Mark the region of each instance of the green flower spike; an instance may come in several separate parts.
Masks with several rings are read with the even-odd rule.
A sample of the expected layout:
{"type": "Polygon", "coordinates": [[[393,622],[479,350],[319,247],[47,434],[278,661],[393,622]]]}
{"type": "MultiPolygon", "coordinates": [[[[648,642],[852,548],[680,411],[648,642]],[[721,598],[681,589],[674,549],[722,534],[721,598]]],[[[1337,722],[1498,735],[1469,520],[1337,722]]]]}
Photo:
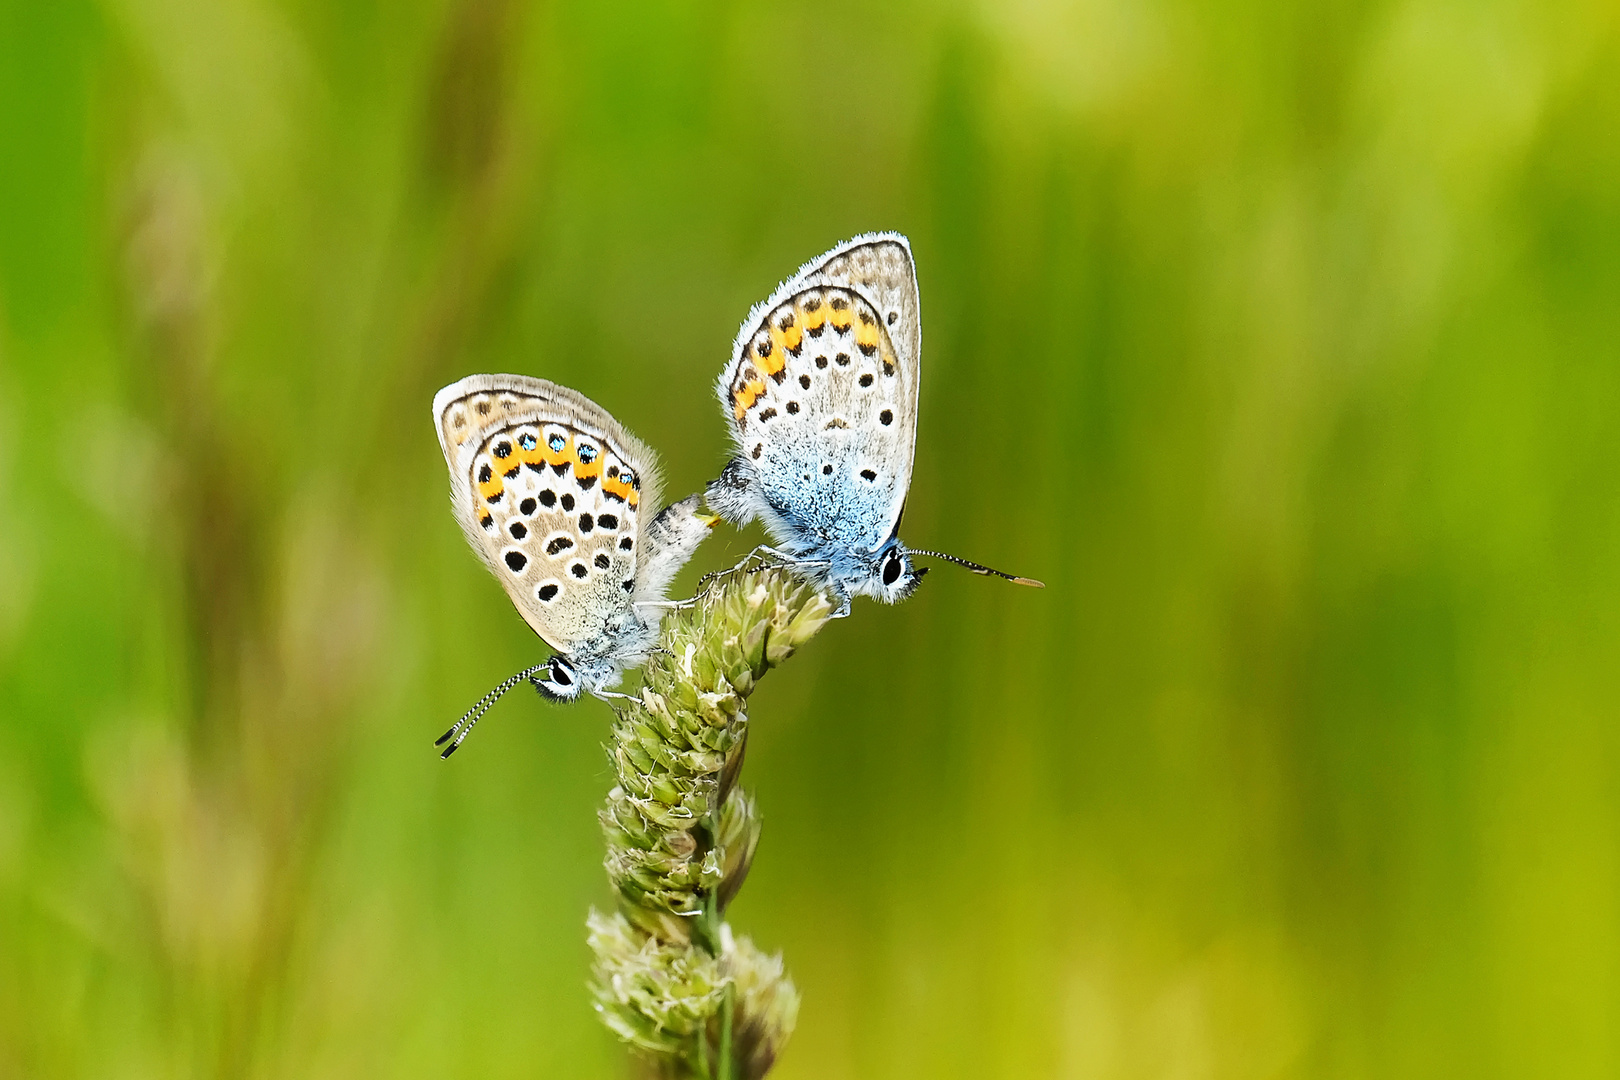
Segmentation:
{"type": "Polygon", "coordinates": [[[619,904],[616,914],[589,914],[595,1007],[609,1028],[644,1055],[658,1077],[754,1080],[767,1074],[795,1024],[799,998],[778,957],[760,953],[747,938],[735,938],[723,914],[746,877],[761,831],[752,799],[736,785],[747,741],[746,701],[758,680],[822,628],[833,610],[825,597],[780,569],[727,573],[691,607],[673,612],[665,619],[659,652],[645,665],[641,693],[620,711],[607,748],[618,778],[600,815],[607,843],[606,867],[619,904]]]}

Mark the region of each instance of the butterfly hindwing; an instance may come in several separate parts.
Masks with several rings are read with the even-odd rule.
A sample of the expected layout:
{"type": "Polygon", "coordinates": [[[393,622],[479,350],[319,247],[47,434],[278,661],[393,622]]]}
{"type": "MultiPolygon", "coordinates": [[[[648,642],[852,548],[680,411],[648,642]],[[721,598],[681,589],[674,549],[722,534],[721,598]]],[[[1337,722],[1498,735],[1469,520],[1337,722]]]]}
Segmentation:
{"type": "Polygon", "coordinates": [[[742,459],[751,463],[765,503],[789,536],[802,530],[816,535],[820,541],[863,551],[876,550],[894,532],[909,486],[915,442],[919,382],[920,316],[915,273],[908,244],[897,234],[877,234],[856,238],[808,264],[749,314],[720,383],[720,396],[742,459]]]}
{"type": "Polygon", "coordinates": [[[511,375],[473,375],[441,391],[434,404],[436,427],[450,469],[454,510],[464,532],[530,626],[551,646],[566,653],[601,636],[605,622],[631,607],[646,530],[642,507],[656,508],[658,493],[652,453],[588,398],[545,380],[511,375]]]}

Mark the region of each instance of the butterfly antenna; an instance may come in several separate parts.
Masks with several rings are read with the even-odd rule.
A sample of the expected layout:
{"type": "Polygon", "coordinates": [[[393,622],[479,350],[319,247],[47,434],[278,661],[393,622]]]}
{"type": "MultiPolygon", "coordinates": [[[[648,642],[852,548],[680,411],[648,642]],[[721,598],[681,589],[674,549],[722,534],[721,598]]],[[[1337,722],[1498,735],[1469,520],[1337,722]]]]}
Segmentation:
{"type": "Polygon", "coordinates": [[[479,720],[502,696],[516,685],[548,666],[549,661],[532,667],[511,676],[486,694],[449,730],[436,740],[434,746],[440,746],[453,739],[440,755],[442,759],[448,759],[459,747],[479,720]]]}
{"type": "Polygon", "coordinates": [[[909,554],[926,556],[942,559],[961,566],[977,574],[997,577],[1019,584],[1044,589],[1044,583],[1038,580],[1014,575],[945,553],[915,549],[908,549],[909,554]]]}

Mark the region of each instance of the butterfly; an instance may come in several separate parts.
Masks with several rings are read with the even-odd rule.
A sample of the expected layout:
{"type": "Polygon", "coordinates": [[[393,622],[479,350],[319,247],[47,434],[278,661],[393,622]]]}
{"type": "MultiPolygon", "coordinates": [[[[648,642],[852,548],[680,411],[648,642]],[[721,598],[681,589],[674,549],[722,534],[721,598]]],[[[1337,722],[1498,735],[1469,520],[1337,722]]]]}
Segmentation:
{"type": "Polygon", "coordinates": [[[449,472],[453,512],[472,548],[495,575],[528,625],[556,652],[546,661],[513,675],[478,702],[438,743],[454,739],[441,756],[453,754],[482,714],[510,688],[526,678],[551,701],[572,701],[584,693],[607,697],[625,669],[641,663],[653,649],[669,583],[719,518],[700,512],[696,494],[657,511],[660,486],[654,453],[620,426],[607,411],[579,393],[546,380],[518,375],[471,375],[440,390],[433,402],[434,423],[449,472]]]}
{"type": "Polygon", "coordinates": [[[920,382],[920,303],[912,254],[906,237],[890,232],[859,235],[809,262],[747,314],[716,388],[738,452],[705,491],[708,508],[740,526],[758,517],[778,546],[771,549],[820,586],[830,588],[841,602],[835,615],[847,615],[853,596],[865,595],[893,604],[915,590],[927,569],[913,567],[912,554],[943,558],[976,572],[1042,588],[1041,583],[941,553],[909,549],[897,538],[913,468],[920,382]]]}

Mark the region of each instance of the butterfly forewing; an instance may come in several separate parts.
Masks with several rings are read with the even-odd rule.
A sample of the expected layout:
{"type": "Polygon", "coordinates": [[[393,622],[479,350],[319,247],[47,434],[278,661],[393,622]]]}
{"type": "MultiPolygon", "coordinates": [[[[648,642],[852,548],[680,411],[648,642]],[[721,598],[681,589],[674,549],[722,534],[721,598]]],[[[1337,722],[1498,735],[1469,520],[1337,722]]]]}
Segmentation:
{"type": "Polygon", "coordinates": [[[836,543],[863,550],[876,550],[894,530],[909,486],[914,451],[919,380],[920,316],[915,275],[909,249],[902,237],[886,234],[857,238],[809,264],[749,315],[719,388],[741,455],[754,463],[766,499],[778,513],[836,543]]]}
{"type": "Polygon", "coordinates": [[[552,647],[565,652],[600,635],[606,620],[630,608],[643,536],[642,505],[656,508],[657,496],[651,453],[597,405],[562,386],[522,376],[472,376],[441,391],[435,402],[436,424],[451,476],[453,504],[462,528],[530,626],[552,647]]]}

